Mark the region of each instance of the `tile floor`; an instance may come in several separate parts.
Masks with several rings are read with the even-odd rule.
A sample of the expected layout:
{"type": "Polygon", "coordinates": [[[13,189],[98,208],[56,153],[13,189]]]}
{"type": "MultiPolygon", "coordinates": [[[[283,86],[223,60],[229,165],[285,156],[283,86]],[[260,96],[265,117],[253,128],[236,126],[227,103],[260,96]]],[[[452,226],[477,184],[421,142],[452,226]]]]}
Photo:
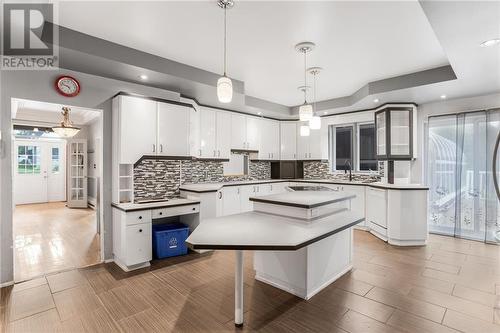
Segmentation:
{"type": "Polygon", "coordinates": [[[54,272],[91,265],[100,262],[99,237],[96,233],[95,211],[91,209],[68,209],[63,201],[53,203],[21,205],[15,207],[13,222],[14,244],[14,280],[18,282],[30,279],[54,272]]]}
{"type": "MultiPolygon", "coordinates": [[[[464,240],[432,235],[427,247],[398,248],[386,244],[366,232],[355,231],[354,267],[352,271],[308,301],[303,300],[253,279],[252,258],[251,251],[245,254],[245,331],[274,332],[469,332],[492,333],[500,330],[500,247],[464,240]]],[[[238,331],[233,324],[233,279],[234,255],[230,250],[201,255],[193,254],[189,256],[154,262],[151,268],[132,273],[124,273],[114,264],[101,265],[50,275],[1,290],[0,310],[2,330],[9,332],[227,332],[238,331]]]]}

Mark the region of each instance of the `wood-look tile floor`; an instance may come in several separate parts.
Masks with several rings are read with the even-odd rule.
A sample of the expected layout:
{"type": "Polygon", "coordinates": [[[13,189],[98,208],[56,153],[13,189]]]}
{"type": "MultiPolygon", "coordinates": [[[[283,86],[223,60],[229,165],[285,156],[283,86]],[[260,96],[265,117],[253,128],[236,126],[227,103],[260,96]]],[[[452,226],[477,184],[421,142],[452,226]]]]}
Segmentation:
{"type": "MultiPolygon", "coordinates": [[[[308,301],[303,300],[253,279],[252,252],[245,252],[244,318],[245,325],[242,331],[277,332],[451,332],[476,332],[485,333],[500,332],[500,247],[464,240],[432,235],[426,247],[399,248],[388,245],[366,232],[355,231],[354,270],[308,301]]],[[[99,265],[65,272],[33,280],[1,290],[0,314],[2,319],[2,330],[9,332],[226,332],[240,331],[233,324],[234,284],[234,253],[230,251],[218,251],[201,255],[196,254],[154,262],[151,268],[131,273],[124,273],[114,264],[99,265]]]]}
{"type": "Polygon", "coordinates": [[[99,237],[96,233],[96,212],[91,209],[71,209],[66,207],[64,202],[54,202],[54,203],[19,205],[15,208],[13,219],[14,253],[14,280],[18,282],[45,275],[49,273],[92,265],[100,262],[99,237]]]}

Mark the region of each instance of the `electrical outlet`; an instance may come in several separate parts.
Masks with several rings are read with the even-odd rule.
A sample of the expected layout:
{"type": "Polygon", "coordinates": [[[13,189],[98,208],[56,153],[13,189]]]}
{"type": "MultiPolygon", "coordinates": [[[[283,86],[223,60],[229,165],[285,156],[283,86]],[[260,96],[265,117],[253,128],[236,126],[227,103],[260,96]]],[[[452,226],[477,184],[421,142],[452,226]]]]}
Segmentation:
{"type": "Polygon", "coordinates": [[[208,179],[208,171],[204,171],[204,178],[207,179],[208,179]]]}

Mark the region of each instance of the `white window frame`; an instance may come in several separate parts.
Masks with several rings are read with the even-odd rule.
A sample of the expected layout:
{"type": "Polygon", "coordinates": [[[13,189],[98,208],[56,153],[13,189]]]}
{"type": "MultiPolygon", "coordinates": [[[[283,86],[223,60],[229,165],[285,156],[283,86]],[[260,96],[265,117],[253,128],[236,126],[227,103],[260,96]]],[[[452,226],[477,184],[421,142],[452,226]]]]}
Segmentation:
{"type": "Polygon", "coordinates": [[[330,171],[334,173],[343,173],[345,170],[337,170],[336,165],[336,153],[335,148],[336,128],[343,127],[352,127],[353,129],[352,141],[353,167],[353,172],[363,174],[368,174],[371,172],[378,171],[378,167],[376,170],[360,170],[360,162],[359,158],[360,146],[360,126],[365,125],[375,125],[375,121],[366,121],[364,122],[348,123],[332,125],[329,125],[329,151],[330,171]]]}

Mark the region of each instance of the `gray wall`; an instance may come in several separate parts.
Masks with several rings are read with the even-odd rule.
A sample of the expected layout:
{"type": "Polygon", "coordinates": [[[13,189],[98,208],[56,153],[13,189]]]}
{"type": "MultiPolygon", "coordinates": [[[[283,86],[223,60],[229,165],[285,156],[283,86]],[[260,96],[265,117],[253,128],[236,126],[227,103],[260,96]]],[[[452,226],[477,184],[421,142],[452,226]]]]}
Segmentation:
{"type": "Polygon", "coordinates": [[[11,128],[11,98],[18,98],[90,108],[103,109],[103,116],[103,188],[104,230],[104,252],[105,258],[111,258],[112,250],[111,191],[111,99],[116,93],[123,91],[179,101],[180,97],[178,93],[144,86],[71,71],[0,71],[0,128],[2,132],[2,137],[0,159],[0,284],[9,282],[13,280],[13,258],[12,217],[13,210],[12,193],[11,128]],[[60,95],[54,90],[54,81],[61,74],[71,75],[80,81],[82,88],[79,96],[72,98],[67,98],[60,95]]]}

